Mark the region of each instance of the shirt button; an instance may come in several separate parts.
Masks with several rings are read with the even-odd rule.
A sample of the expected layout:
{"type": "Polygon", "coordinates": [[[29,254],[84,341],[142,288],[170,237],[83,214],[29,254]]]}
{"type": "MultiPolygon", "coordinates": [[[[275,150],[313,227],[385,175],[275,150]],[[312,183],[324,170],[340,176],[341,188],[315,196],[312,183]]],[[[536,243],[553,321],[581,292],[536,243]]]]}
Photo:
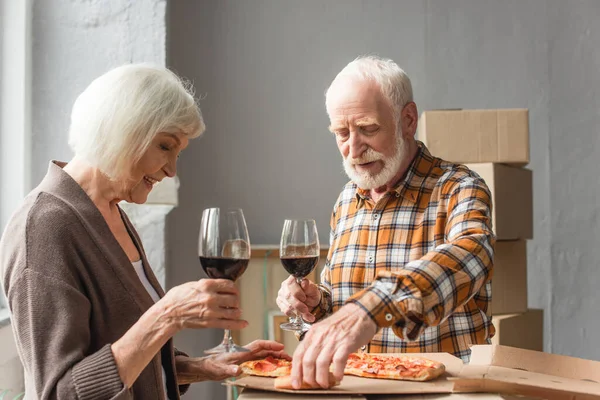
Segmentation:
{"type": "Polygon", "coordinates": [[[367,347],[368,346],[364,345],[363,346],[362,345],[360,349],[362,352],[366,351],[367,347]]]}
{"type": "Polygon", "coordinates": [[[369,255],[368,257],[368,261],[371,262],[373,262],[374,258],[373,255],[369,255]]]}
{"type": "Polygon", "coordinates": [[[388,313],[385,316],[386,321],[390,322],[390,320],[391,322],[393,318],[392,314],[388,313]]]}
{"type": "Polygon", "coordinates": [[[372,217],[374,220],[378,220],[379,218],[379,214],[373,214],[373,217],[372,217]]]}

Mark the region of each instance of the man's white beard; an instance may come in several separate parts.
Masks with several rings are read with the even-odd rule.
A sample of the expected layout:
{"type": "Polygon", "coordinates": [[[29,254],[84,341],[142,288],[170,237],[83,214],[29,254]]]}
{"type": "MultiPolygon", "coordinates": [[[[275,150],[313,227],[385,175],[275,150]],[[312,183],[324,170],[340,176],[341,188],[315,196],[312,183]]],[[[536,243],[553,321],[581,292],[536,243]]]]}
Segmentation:
{"type": "Polygon", "coordinates": [[[403,139],[402,135],[399,131],[396,135],[396,147],[395,152],[391,157],[386,157],[381,153],[375,151],[371,148],[364,152],[360,158],[353,159],[348,157],[343,160],[344,169],[349,178],[360,188],[366,190],[371,190],[386,185],[399,171],[402,161],[406,157],[408,150],[407,141],[403,139]],[[359,172],[355,169],[355,165],[381,160],[383,163],[383,168],[378,174],[372,174],[368,172],[359,172]]]}

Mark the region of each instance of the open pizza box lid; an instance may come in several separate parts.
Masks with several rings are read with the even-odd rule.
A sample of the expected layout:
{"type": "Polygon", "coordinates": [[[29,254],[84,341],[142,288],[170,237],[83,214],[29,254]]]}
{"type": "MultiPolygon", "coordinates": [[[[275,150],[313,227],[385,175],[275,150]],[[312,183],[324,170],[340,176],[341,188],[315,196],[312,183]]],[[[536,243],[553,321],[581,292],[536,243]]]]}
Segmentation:
{"type": "MultiPolygon", "coordinates": [[[[274,379],[251,376],[247,376],[225,384],[271,392],[302,394],[303,398],[312,398],[312,395],[364,395],[366,399],[390,400],[398,398],[403,400],[414,399],[487,399],[491,397],[479,394],[466,395],[469,393],[499,393],[503,396],[494,395],[493,399],[509,399],[511,395],[526,396],[536,398],[569,399],[600,399],[600,362],[496,345],[477,345],[472,347],[471,362],[465,366],[461,360],[447,353],[436,353],[412,354],[444,363],[446,367],[446,373],[434,381],[426,382],[397,381],[346,376],[338,387],[327,390],[280,390],[273,387],[274,379]],[[392,396],[401,394],[405,396],[392,396]]],[[[272,397],[277,399],[285,397],[272,397]]]]}
{"type": "Polygon", "coordinates": [[[477,345],[471,347],[472,351],[470,363],[464,366],[458,377],[453,379],[455,384],[452,392],[488,392],[544,398],[563,399],[585,399],[600,398],[600,362],[498,345],[477,345]]]}

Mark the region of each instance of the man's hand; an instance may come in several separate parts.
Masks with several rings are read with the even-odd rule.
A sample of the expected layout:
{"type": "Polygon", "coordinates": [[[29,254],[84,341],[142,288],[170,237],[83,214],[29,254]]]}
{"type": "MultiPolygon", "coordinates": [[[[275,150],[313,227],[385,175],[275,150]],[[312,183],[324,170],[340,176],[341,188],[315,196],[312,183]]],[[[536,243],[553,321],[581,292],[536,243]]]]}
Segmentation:
{"type": "Polygon", "coordinates": [[[303,381],[314,387],[329,388],[329,378],[329,368],[333,363],[333,373],[337,381],[342,381],[343,373],[349,355],[370,341],[377,331],[377,325],[360,306],[351,303],[344,306],[331,316],[312,326],[300,343],[293,355],[292,384],[294,388],[298,389],[303,381]]]}
{"type": "Polygon", "coordinates": [[[246,361],[263,358],[270,356],[291,360],[291,358],[283,349],[283,344],[277,342],[264,340],[256,340],[245,346],[250,352],[226,353],[200,358],[194,358],[182,356],[176,357],[177,382],[181,385],[210,380],[218,381],[237,376],[242,372],[238,365],[246,361]]]}
{"type": "Polygon", "coordinates": [[[317,286],[312,282],[306,279],[303,280],[301,286],[297,283],[294,277],[290,275],[286,280],[282,282],[276,301],[277,304],[282,312],[289,316],[294,316],[296,311],[301,314],[302,318],[308,322],[314,322],[315,317],[309,312],[318,305],[321,299],[321,294],[317,286]]]}

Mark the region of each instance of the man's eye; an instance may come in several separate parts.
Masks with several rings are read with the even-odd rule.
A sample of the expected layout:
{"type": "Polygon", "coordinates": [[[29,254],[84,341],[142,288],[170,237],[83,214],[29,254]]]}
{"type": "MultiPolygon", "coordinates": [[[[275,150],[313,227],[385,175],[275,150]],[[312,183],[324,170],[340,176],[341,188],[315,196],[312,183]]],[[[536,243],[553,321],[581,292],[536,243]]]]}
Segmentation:
{"type": "Polygon", "coordinates": [[[366,132],[371,133],[376,132],[379,128],[379,126],[375,124],[371,124],[373,125],[369,125],[361,127],[362,130],[366,132]]]}
{"type": "Polygon", "coordinates": [[[349,133],[348,131],[344,130],[340,131],[336,131],[335,134],[335,135],[340,138],[344,138],[348,137],[349,133]]]}
{"type": "Polygon", "coordinates": [[[160,147],[163,151],[169,151],[171,150],[170,147],[161,144],[160,147]]]}

